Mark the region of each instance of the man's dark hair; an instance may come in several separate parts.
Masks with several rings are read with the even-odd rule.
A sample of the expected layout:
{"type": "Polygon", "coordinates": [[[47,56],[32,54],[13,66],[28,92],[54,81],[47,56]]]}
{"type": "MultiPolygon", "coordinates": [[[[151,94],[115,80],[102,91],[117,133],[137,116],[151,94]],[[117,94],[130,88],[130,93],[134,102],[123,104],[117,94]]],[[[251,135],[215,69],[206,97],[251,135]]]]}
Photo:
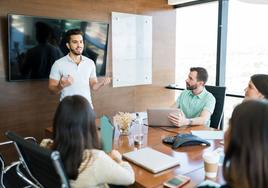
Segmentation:
{"type": "Polygon", "coordinates": [[[206,69],[202,67],[194,67],[190,68],[191,73],[192,72],[195,71],[197,72],[197,81],[204,81],[202,82],[206,83],[208,79],[208,74],[206,69]]]}
{"type": "Polygon", "coordinates": [[[66,37],[65,35],[66,39],[66,42],[69,43],[70,41],[71,36],[74,35],[82,35],[83,37],[84,33],[79,29],[70,29],[72,30],[68,30],[66,33],[66,37]]]}

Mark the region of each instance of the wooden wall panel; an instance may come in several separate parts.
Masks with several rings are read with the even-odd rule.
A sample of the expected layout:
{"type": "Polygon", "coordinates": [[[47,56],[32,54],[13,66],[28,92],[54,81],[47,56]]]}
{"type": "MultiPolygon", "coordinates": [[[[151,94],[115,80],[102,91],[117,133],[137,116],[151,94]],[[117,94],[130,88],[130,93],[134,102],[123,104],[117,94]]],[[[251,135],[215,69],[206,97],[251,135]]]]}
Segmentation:
{"type": "MultiPolygon", "coordinates": [[[[0,141],[5,141],[4,132],[7,130],[13,130],[24,136],[35,136],[40,140],[44,135],[44,129],[51,125],[53,116],[58,103],[59,96],[50,95],[47,89],[48,81],[34,81],[12,82],[6,81],[7,74],[6,70],[7,66],[7,21],[6,17],[7,13],[11,13],[59,18],[67,18],[110,22],[112,11],[152,15],[153,17],[153,84],[144,86],[112,88],[111,85],[97,92],[93,92],[93,101],[96,113],[99,116],[103,114],[112,115],[119,111],[126,111],[130,112],[146,110],[147,107],[156,106],[164,106],[172,104],[174,99],[174,91],[164,89],[164,86],[175,81],[174,69],[175,67],[175,21],[174,10],[168,5],[166,0],[79,0],[15,0],[1,0],[0,3],[0,100],[0,141]]],[[[111,47],[111,32],[109,32],[108,57],[108,63],[107,74],[112,76],[111,47]]]]}

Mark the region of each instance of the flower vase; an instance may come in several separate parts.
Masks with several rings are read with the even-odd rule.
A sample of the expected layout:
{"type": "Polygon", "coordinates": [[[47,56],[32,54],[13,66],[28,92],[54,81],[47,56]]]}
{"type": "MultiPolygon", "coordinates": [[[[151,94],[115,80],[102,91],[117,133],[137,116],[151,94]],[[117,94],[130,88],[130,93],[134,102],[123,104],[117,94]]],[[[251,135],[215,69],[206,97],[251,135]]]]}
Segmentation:
{"type": "Polygon", "coordinates": [[[122,134],[124,136],[125,135],[126,136],[130,134],[130,124],[132,123],[127,123],[126,125],[126,123],[122,125],[118,124],[118,128],[121,136],[122,134]]]}

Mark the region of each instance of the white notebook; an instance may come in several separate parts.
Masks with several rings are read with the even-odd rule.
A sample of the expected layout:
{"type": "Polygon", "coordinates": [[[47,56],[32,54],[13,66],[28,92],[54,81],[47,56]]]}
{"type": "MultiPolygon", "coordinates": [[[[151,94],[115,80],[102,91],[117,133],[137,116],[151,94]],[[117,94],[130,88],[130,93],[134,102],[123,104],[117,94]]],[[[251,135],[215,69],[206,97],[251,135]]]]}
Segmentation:
{"type": "Polygon", "coordinates": [[[174,166],[179,165],[179,159],[177,159],[168,155],[148,147],[146,147],[135,151],[133,151],[126,153],[123,154],[123,157],[128,160],[142,167],[151,172],[156,173],[165,170],[174,166]]]}

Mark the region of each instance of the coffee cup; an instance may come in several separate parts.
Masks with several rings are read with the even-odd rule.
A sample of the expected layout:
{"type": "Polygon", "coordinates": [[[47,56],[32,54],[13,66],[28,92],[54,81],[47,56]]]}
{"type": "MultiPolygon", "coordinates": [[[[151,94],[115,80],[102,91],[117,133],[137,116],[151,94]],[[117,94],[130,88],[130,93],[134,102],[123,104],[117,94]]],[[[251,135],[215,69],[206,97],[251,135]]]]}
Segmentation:
{"type": "Polygon", "coordinates": [[[209,151],[211,152],[206,152],[203,154],[204,166],[205,172],[205,176],[208,178],[215,178],[217,175],[219,159],[220,159],[220,155],[218,153],[214,152],[209,151]]]}

